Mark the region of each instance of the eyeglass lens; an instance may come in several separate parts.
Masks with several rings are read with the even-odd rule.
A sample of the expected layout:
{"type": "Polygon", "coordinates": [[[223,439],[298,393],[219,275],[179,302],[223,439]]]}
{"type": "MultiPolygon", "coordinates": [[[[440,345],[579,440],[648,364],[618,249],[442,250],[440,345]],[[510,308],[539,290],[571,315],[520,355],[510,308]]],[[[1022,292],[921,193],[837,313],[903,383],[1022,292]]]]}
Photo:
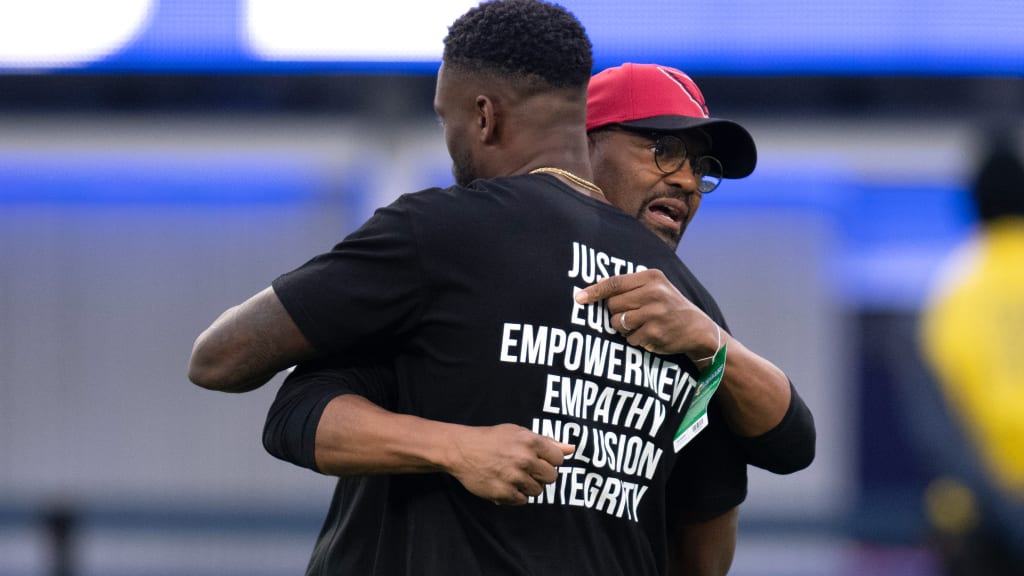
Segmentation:
{"type": "MultiPolygon", "coordinates": [[[[657,136],[653,147],[655,162],[660,171],[666,174],[671,174],[681,169],[687,160],[688,155],[684,141],[676,136],[663,134],[657,136]]],[[[718,187],[722,178],[722,168],[720,162],[712,156],[702,156],[691,159],[691,167],[695,176],[700,179],[699,187],[702,193],[709,193],[718,187]]]]}

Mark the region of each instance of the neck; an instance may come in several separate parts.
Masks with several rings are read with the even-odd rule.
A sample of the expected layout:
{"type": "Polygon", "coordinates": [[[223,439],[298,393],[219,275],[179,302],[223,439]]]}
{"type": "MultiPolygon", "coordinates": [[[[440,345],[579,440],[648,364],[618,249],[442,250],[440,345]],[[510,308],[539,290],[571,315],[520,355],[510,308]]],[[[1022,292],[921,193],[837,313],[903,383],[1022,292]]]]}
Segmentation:
{"type": "Polygon", "coordinates": [[[546,166],[530,170],[529,174],[545,173],[554,175],[570,186],[583,193],[602,200],[606,199],[604,193],[596,184],[573,173],[567,170],[555,167],[546,166]]]}
{"type": "Polygon", "coordinates": [[[587,180],[591,180],[593,176],[585,127],[586,114],[585,107],[585,94],[576,99],[563,93],[543,95],[536,95],[519,102],[513,109],[509,110],[506,126],[515,126],[514,130],[506,130],[502,155],[507,175],[522,174],[541,167],[553,167],[568,171],[587,180]]]}
{"type": "Polygon", "coordinates": [[[593,180],[593,173],[586,145],[585,135],[580,138],[574,136],[564,135],[564,138],[554,139],[547,145],[538,146],[532,153],[524,157],[513,173],[517,174],[526,173],[537,168],[548,167],[561,169],[572,173],[582,178],[589,180],[593,180]]]}
{"type": "Polygon", "coordinates": [[[538,138],[534,141],[540,144],[531,150],[532,154],[526,155],[523,160],[510,174],[539,173],[548,173],[579,192],[601,200],[606,200],[600,188],[593,183],[593,176],[585,133],[580,138],[570,130],[562,130],[546,139],[538,138]]]}

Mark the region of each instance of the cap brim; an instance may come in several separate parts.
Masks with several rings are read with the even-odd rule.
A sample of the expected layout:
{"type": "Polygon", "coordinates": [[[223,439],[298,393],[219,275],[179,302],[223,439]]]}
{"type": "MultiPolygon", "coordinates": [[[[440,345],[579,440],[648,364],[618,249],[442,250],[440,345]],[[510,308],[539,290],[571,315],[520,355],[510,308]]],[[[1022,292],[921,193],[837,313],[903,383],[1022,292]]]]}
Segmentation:
{"type": "Polygon", "coordinates": [[[710,154],[719,159],[722,164],[724,177],[732,179],[744,178],[752,173],[756,167],[757,157],[756,147],[753,139],[747,130],[737,123],[727,120],[712,118],[701,118],[686,116],[659,116],[619,123],[626,128],[671,132],[699,128],[708,134],[712,140],[710,154]]]}

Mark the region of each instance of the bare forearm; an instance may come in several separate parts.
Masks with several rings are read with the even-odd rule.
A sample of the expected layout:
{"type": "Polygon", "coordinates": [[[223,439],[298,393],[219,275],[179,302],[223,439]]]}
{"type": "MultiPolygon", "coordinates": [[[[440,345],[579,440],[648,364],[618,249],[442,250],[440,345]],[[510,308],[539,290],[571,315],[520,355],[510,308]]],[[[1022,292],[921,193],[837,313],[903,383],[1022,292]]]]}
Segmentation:
{"type": "Polygon", "coordinates": [[[256,357],[258,347],[244,333],[240,333],[234,318],[238,311],[238,306],[225,311],[208,329],[201,333],[194,343],[189,368],[189,379],[194,383],[205,388],[227,392],[243,392],[255,389],[261,386],[274,376],[278,370],[272,369],[261,369],[262,362],[256,357]],[[249,350],[250,354],[245,354],[244,350],[249,350]]]}
{"type": "Polygon", "coordinates": [[[771,430],[783,420],[790,403],[790,384],[785,374],[772,363],[749,350],[739,340],[726,336],[727,352],[727,362],[722,384],[717,393],[725,416],[733,432],[740,436],[751,437],[761,435],[771,430]]]}
{"type": "Polygon", "coordinates": [[[280,371],[312,356],[312,348],[275,295],[272,288],[267,288],[244,302],[224,312],[194,342],[189,367],[189,378],[193,383],[208,389],[230,392],[242,392],[259,387],[280,371]]]}
{"type": "Polygon", "coordinates": [[[348,394],[331,399],[324,411],[317,428],[315,448],[317,468],[323,473],[340,476],[351,475],[437,472],[445,469],[446,448],[452,445],[451,435],[457,433],[460,426],[387,411],[359,395],[348,394]]]}
{"type": "Polygon", "coordinates": [[[470,493],[499,504],[522,505],[532,496],[540,494],[543,486],[557,480],[557,468],[574,447],[537,434],[523,427],[509,423],[490,426],[467,426],[441,422],[387,411],[359,396],[350,394],[334,398],[328,404],[318,424],[315,451],[317,467],[322,472],[339,475],[443,472],[455,477],[470,493]]]}

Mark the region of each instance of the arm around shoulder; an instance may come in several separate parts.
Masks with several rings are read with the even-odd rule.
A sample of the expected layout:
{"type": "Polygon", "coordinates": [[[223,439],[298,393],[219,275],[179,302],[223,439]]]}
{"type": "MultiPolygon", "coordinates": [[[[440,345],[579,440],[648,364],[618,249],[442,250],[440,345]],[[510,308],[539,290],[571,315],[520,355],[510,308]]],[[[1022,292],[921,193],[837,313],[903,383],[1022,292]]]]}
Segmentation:
{"type": "Polygon", "coordinates": [[[188,377],[194,384],[208,389],[227,392],[244,392],[260,387],[278,372],[312,356],[314,351],[275,293],[272,287],[268,287],[242,303],[226,311],[195,339],[189,365],[188,377]]]}

